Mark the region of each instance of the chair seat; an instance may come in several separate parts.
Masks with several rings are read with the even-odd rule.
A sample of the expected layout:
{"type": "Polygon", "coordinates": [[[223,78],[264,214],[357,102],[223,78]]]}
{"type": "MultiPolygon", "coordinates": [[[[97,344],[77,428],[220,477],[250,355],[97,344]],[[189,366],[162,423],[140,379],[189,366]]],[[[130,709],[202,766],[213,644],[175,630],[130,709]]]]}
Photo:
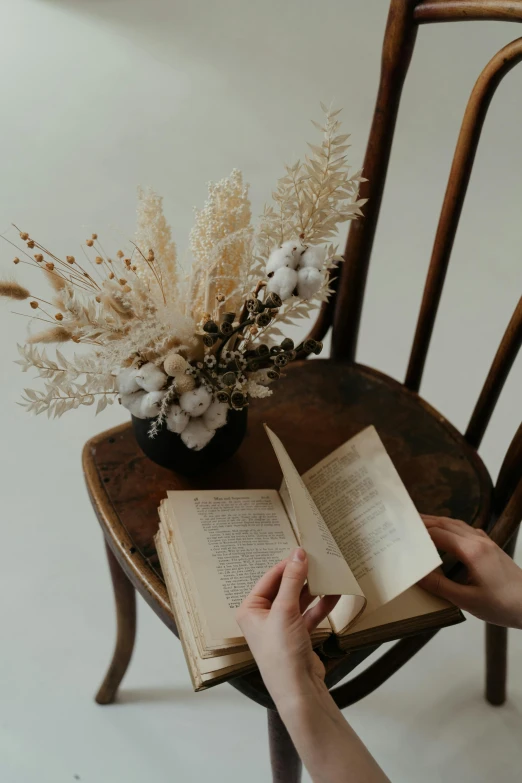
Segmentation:
{"type": "MultiPolygon", "coordinates": [[[[207,475],[196,478],[185,478],[157,466],[142,454],[134,439],[130,423],[97,435],[85,445],[83,462],[88,490],[108,543],[128,577],[164,622],[175,631],[175,626],[153,541],[158,525],[157,506],[168,490],[195,488],[280,488],[281,472],[263,427],[264,421],[279,435],[301,474],[366,426],[375,426],[418,510],[425,513],[460,518],[476,527],[485,527],[489,524],[492,490],[490,478],[481,460],[459,432],[421,398],[387,376],[363,366],[328,360],[295,362],[288,368],[271,397],[252,401],[246,438],[236,455],[207,475]]],[[[240,679],[250,681],[256,701],[267,702],[255,694],[263,684],[252,675],[240,679]]],[[[337,661],[331,665],[341,677],[348,669],[337,661]]]]}

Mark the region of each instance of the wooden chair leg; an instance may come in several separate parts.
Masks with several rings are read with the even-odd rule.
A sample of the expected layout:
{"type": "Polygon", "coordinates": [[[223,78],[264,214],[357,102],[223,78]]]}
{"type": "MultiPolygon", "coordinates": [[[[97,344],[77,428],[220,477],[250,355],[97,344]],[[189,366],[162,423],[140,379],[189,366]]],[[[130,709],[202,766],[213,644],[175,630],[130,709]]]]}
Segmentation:
{"type": "MultiPolygon", "coordinates": [[[[485,693],[486,699],[491,705],[500,706],[506,702],[507,678],[507,659],[508,629],[486,623],[486,678],[485,693]]],[[[508,543],[505,548],[506,553],[513,557],[518,531],[508,543]]]]}
{"type": "Polygon", "coordinates": [[[123,571],[107,543],[106,548],[114,591],[116,607],[117,629],[117,635],[115,648],[112,660],[104,680],[95,698],[98,704],[105,705],[114,702],[118,688],[127,669],[131,658],[134,646],[136,629],[136,598],[135,589],[123,571]]]}
{"type": "Polygon", "coordinates": [[[273,783],[300,783],[301,779],[302,764],[289,735],[279,715],[276,711],[268,709],[268,728],[270,755],[272,769],[273,783]]]}

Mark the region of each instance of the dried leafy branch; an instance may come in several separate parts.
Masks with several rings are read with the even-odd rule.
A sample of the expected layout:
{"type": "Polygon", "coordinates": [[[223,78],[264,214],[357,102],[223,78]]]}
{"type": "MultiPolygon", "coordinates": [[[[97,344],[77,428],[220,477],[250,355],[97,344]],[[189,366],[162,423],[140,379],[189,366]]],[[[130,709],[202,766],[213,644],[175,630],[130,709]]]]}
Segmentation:
{"type": "Polygon", "coordinates": [[[331,282],[340,259],[332,242],[342,223],[359,217],[365,200],[359,199],[360,171],[352,175],[347,159],[348,135],[342,133],[339,112],[324,107],[324,124],[313,123],[323,136],[320,144],[309,144],[309,153],[286,169],[274,192],[272,204],[265,207],[256,230],[252,224],[248,187],[237,169],[220,182],[208,184],[208,200],[196,214],[189,240],[194,262],[188,275],[180,266],[172,233],[163,213],[163,199],[150,189],[139,191],[137,229],[130,254],[119,250],[109,257],[95,232],[85,241],[80,257],[57,255],[16,226],[22,246],[4,236],[4,240],[17,249],[13,264],[26,264],[45,278],[51,292],[43,298],[34,294],[31,288],[9,280],[0,280],[0,296],[29,309],[22,314],[38,327],[19,348],[22,371],[32,370],[43,382],[43,390],[25,389],[21,404],[31,412],[56,417],[81,405],[94,406],[99,413],[118,396],[134,415],[153,419],[151,435],[166,426],[179,433],[190,417],[184,407],[183,394],[193,392],[219,408],[197,425],[199,444],[208,442],[209,428],[223,426],[221,404],[239,410],[251,399],[272,395],[271,384],[299,352],[318,354],[322,346],[312,339],[295,348],[292,340],[284,337],[283,328],[297,324],[332,293],[331,282]],[[69,359],[58,349],[53,359],[38,345],[71,343],[85,347],[69,359]]]}
{"type": "Polygon", "coordinates": [[[286,167],[286,174],[279,180],[277,188],[272,195],[274,205],[265,206],[258,233],[258,246],[261,257],[266,259],[273,248],[295,237],[299,237],[304,244],[319,244],[334,238],[340,224],[362,215],[361,208],[366,200],[358,198],[360,181],[364,181],[359,171],[351,176],[346,154],[349,135],[339,133],[341,126],[338,116],[341,110],[331,111],[321,104],[325,117],[324,125],[313,123],[316,128],[322,132],[323,138],[321,145],[308,144],[312,154],[306,155],[304,160],[286,167]]]}

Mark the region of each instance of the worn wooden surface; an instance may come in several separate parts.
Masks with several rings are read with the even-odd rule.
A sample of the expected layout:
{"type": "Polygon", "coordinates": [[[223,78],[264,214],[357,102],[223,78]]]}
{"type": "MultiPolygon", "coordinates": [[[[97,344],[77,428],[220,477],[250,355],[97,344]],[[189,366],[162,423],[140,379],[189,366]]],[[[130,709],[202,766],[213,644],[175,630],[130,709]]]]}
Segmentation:
{"type": "MultiPolygon", "coordinates": [[[[419,390],[452,250],[484,122],[492,99],[498,86],[507,73],[522,60],[522,37],[508,44],[495,54],[483,70],[474,86],[465,111],[454,155],[438,223],[405,381],[406,386],[415,391],[419,390]]],[[[516,334],[511,341],[513,348],[509,351],[507,345],[499,350],[502,356],[500,363],[505,372],[497,372],[492,385],[499,388],[496,397],[492,397],[492,410],[511,366],[507,360],[509,353],[516,356],[516,334]]],[[[511,328],[511,332],[517,332],[515,323],[511,328]]],[[[472,444],[478,448],[478,440],[472,444]]],[[[519,314],[518,323],[522,322],[519,314]]]]}
{"type": "Polygon", "coordinates": [[[421,0],[417,1],[413,19],[419,24],[455,21],[501,21],[522,22],[522,0],[421,0]]]}
{"type": "MultiPolygon", "coordinates": [[[[522,345],[522,296],[521,296],[504,334],[469,422],[465,435],[468,442],[474,447],[478,449],[495,408],[507,378],[522,345]]],[[[522,38],[521,40],[521,55],[522,53],[522,38]]]]}
{"type": "Polygon", "coordinates": [[[133,586],[121,568],[111,549],[107,545],[107,555],[115,599],[117,626],[116,642],[112,660],[103,682],[95,698],[97,703],[103,705],[112,703],[115,699],[117,691],[130,662],[133,651],[136,633],[136,594],[133,586]]]}
{"type": "Polygon", "coordinates": [[[270,758],[272,770],[272,783],[300,783],[302,775],[302,764],[289,735],[278,713],[272,710],[267,710],[270,758]]]}
{"type": "Polygon", "coordinates": [[[417,32],[417,26],[412,19],[416,0],[392,0],[388,17],[383,45],[380,80],[370,134],[363,165],[363,173],[367,181],[361,184],[360,197],[369,199],[363,208],[364,218],[351,222],[344,255],[345,260],[340,269],[340,278],[333,317],[332,348],[332,357],[351,361],[355,360],[358,335],[368,269],[384,188],[403,85],[409,66],[417,32]]]}
{"type": "MultiPolygon", "coordinates": [[[[440,414],[395,381],[373,370],[330,360],[297,362],[289,368],[273,398],[258,400],[251,406],[247,436],[238,453],[228,462],[196,480],[175,475],[149,461],[137,447],[129,424],[93,438],[85,447],[84,465],[89,492],[109,545],[131,581],[168,626],[175,628],[153,541],[158,525],[157,506],[169,489],[197,488],[280,488],[281,472],[262,424],[267,422],[282,439],[300,472],[305,471],[364,427],[374,424],[420,512],[459,517],[476,526],[485,526],[489,520],[491,484],[482,462],[461,436],[440,414]]],[[[261,703],[268,703],[260,678],[250,675],[244,678],[253,686],[249,693],[260,694],[261,703]]],[[[337,660],[329,663],[331,684],[351,668],[337,660]]],[[[360,659],[346,655],[353,662],[360,659]]]]}

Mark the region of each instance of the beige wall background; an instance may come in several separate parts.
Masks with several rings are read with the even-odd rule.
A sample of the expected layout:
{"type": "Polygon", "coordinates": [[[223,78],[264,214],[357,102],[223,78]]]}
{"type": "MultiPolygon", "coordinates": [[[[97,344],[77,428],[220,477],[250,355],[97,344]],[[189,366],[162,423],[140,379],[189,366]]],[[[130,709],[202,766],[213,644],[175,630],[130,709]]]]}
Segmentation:
{"type": "MultiPolygon", "coordinates": [[[[374,105],[387,0],[266,0],[262,3],[236,0],[177,2],[158,0],[5,0],[0,6],[0,233],[13,221],[60,253],[78,254],[80,243],[94,230],[112,251],[134,231],[136,185],[151,185],[162,194],[180,252],[186,254],[194,206],[204,204],[207,182],[240,167],[250,185],[254,215],[260,212],[285,164],[302,155],[315,132],[308,120],[320,118],[319,100],[343,106],[345,129],[352,134],[351,158],[355,169],[361,165],[374,105]]],[[[178,645],[147,610],[140,612],[139,645],[118,706],[100,710],[90,700],[112,652],[112,601],[99,532],[82,483],[79,451],[89,435],[125,420],[125,412],[114,407],[95,420],[90,409],[76,411],[55,422],[30,418],[15,403],[29,379],[18,372],[15,342],[24,338],[26,323],[0,304],[0,353],[2,364],[2,404],[0,408],[0,469],[3,553],[0,580],[3,631],[0,655],[0,778],[11,783],[55,783],[79,778],[88,782],[200,781],[211,772],[214,780],[242,780],[263,781],[269,776],[263,713],[227,687],[193,697],[178,645]]],[[[465,103],[482,67],[499,48],[522,33],[514,23],[475,23],[421,27],[405,88],[369,279],[358,359],[403,379],[441,202],[465,103]]],[[[460,429],[465,426],[501,336],[520,295],[522,271],[522,147],[522,68],[517,68],[499,86],[484,129],[445,288],[421,392],[460,429]]],[[[460,780],[513,779],[522,706],[522,643],[514,648],[514,693],[512,706],[495,713],[481,703],[481,628],[470,622],[439,637],[420,658],[373,697],[347,713],[395,781],[418,781],[419,764],[429,767],[428,781],[442,780],[450,767],[460,780]],[[481,739],[486,731],[497,750],[487,752],[481,739]],[[498,773],[495,752],[505,759],[498,773]],[[407,742],[410,755],[396,751],[407,742]]],[[[522,363],[518,359],[481,450],[494,476],[521,417],[522,363]]],[[[11,248],[0,244],[0,272],[13,272],[11,248]]]]}

